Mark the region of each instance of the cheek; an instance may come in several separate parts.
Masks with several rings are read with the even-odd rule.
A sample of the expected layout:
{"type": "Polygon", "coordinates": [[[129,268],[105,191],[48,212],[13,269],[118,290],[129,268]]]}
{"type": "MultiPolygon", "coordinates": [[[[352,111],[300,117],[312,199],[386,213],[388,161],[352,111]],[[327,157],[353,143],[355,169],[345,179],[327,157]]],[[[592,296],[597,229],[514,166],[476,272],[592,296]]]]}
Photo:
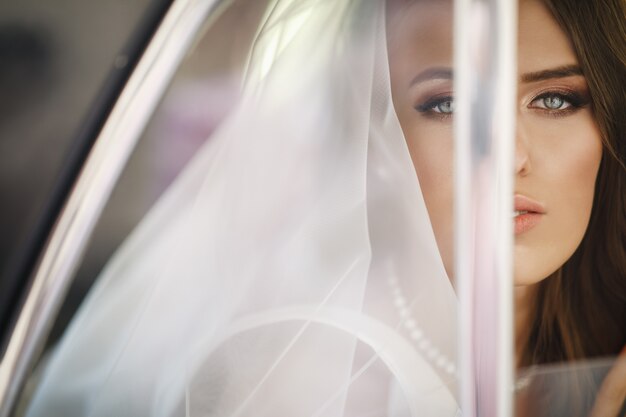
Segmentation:
{"type": "Polygon", "coordinates": [[[453,179],[453,155],[452,138],[447,138],[451,133],[437,129],[430,132],[421,132],[426,134],[426,140],[416,137],[407,137],[407,142],[415,168],[423,193],[429,195],[428,199],[432,201],[451,201],[452,197],[453,179]],[[432,142],[437,142],[429,146],[422,142],[432,142]]]}
{"type": "Polygon", "coordinates": [[[528,284],[538,282],[550,275],[563,265],[572,255],[582,240],[587,228],[593,204],[596,178],[602,155],[602,146],[599,132],[590,116],[543,123],[544,127],[538,125],[533,136],[533,177],[530,190],[545,202],[547,214],[538,230],[525,236],[516,237],[516,284],[528,284]]]}
{"type": "MultiPolygon", "coordinates": [[[[602,154],[602,147],[599,135],[595,130],[587,128],[574,133],[570,136],[571,142],[570,146],[559,153],[556,159],[559,169],[555,169],[555,181],[559,182],[559,190],[555,190],[554,206],[559,208],[562,215],[557,223],[560,227],[559,234],[568,253],[567,259],[578,246],[584,235],[588,225],[593,203],[595,184],[602,154]]],[[[557,189],[557,184],[553,187],[557,189]]]]}
{"type": "Polygon", "coordinates": [[[544,159],[545,175],[550,187],[551,199],[549,203],[559,209],[559,215],[569,219],[570,226],[578,228],[586,229],[592,205],[596,178],[602,154],[602,145],[599,133],[593,121],[586,118],[575,123],[570,123],[567,127],[563,126],[558,135],[554,131],[551,138],[546,139],[550,149],[543,152],[545,156],[551,156],[548,161],[544,159]]]}
{"type": "Polygon", "coordinates": [[[453,180],[453,141],[451,124],[447,126],[440,122],[428,121],[422,121],[415,128],[406,130],[405,135],[407,143],[426,205],[440,253],[447,272],[450,277],[453,269],[453,223],[453,180]]]}

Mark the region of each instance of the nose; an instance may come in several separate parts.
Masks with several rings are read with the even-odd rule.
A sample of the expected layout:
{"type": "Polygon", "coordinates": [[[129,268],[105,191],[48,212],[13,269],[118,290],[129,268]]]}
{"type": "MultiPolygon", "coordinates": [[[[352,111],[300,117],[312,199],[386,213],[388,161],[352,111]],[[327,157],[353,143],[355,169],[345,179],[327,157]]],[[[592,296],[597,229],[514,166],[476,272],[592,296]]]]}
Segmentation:
{"type": "Polygon", "coordinates": [[[531,165],[529,139],[527,132],[523,125],[518,121],[516,132],[515,155],[515,174],[522,177],[528,175],[531,171],[531,165]]]}

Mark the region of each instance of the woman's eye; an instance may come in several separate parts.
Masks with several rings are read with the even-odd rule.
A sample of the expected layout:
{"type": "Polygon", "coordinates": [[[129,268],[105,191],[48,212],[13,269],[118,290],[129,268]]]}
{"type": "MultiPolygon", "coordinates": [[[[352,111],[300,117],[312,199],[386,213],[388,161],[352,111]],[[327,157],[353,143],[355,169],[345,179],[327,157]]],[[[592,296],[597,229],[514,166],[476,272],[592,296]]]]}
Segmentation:
{"type": "Polygon", "coordinates": [[[573,105],[572,101],[566,97],[560,94],[547,94],[539,97],[532,101],[530,107],[532,108],[536,108],[555,111],[568,109],[572,107],[573,105]]]}
{"type": "Polygon", "coordinates": [[[550,96],[548,97],[547,97],[542,100],[542,104],[547,108],[555,110],[558,109],[562,108],[565,103],[566,105],[566,101],[561,97],[557,96],[550,96]]]}
{"type": "Polygon", "coordinates": [[[454,101],[452,97],[441,97],[439,98],[431,99],[420,105],[416,106],[416,110],[422,113],[434,113],[440,116],[451,116],[454,112],[455,106],[454,101]]]}
{"type": "Polygon", "coordinates": [[[447,100],[437,104],[433,109],[435,112],[439,113],[448,114],[452,114],[454,111],[454,102],[451,100],[447,100]]]}

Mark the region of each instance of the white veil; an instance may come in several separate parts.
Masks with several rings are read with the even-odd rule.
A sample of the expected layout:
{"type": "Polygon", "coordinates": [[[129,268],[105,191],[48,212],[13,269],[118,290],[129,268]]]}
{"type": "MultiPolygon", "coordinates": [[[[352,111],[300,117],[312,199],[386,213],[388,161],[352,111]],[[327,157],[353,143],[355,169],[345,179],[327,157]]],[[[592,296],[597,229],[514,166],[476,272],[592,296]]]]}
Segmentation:
{"type": "Polygon", "coordinates": [[[263,18],[251,53],[243,99],[225,123],[213,135],[110,261],[50,360],[26,415],[31,416],[274,416],[455,416],[455,368],[456,300],[443,267],[409,153],[392,104],[386,47],[384,2],[349,0],[274,0],[263,18]]]}

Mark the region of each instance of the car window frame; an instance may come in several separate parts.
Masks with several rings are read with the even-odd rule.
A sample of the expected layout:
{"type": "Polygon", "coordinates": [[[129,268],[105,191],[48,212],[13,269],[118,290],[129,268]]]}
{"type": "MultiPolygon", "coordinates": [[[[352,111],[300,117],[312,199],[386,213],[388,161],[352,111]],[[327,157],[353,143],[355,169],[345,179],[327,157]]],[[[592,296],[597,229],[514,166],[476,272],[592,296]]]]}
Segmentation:
{"type": "MultiPolygon", "coordinates": [[[[57,217],[52,212],[48,221],[53,227],[43,251],[30,254],[30,265],[35,265],[30,287],[21,305],[0,363],[0,417],[10,415],[27,376],[41,350],[99,217],[127,160],[180,64],[203,28],[228,4],[230,0],[173,0],[146,48],[124,85],[110,112],[101,112],[102,127],[92,145],[80,152],[75,172],[82,165],[75,181],[68,180],[65,184],[67,197],[60,191],[59,201],[65,201],[57,217]]],[[[500,213],[499,219],[509,219],[510,203],[502,203],[509,200],[511,184],[498,188],[496,200],[471,202],[471,194],[480,192],[485,184],[475,183],[480,166],[488,166],[493,174],[512,165],[514,117],[495,118],[498,112],[492,107],[474,113],[469,105],[473,102],[485,102],[480,98],[483,91],[501,91],[507,106],[512,102],[515,93],[511,79],[516,51],[515,40],[517,2],[505,0],[455,0],[455,50],[469,51],[471,46],[488,58],[486,64],[494,70],[486,80],[480,72],[486,62],[477,62],[469,54],[457,52],[455,59],[455,72],[464,74],[459,79],[458,118],[462,120],[455,129],[461,157],[457,162],[463,169],[457,173],[457,211],[461,219],[458,225],[463,232],[457,242],[457,249],[472,247],[474,236],[468,233],[471,219],[462,214],[483,211],[500,213]],[[479,13],[485,27],[495,27],[499,35],[496,49],[490,43],[490,37],[481,36],[465,17],[479,13]],[[497,138],[509,145],[483,153],[485,131],[492,142],[497,138]],[[497,120],[500,130],[485,126],[476,128],[470,122],[482,123],[493,119],[497,120]],[[488,83],[491,88],[474,89],[476,82],[488,83]],[[480,159],[470,159],[479,153],[480,159]]],[[[512,414],[513,373],[511,325],[512,317],[512,298],[510,272],[511,258],[501,254],[511,252],[511,238],[502,237],[508,232],[505,226],[495,241],[482,252],[474,251],[458,263],[459,269],[469,271],[464,282],[472,283],[458,289],[465,319],[460,322],[461,408],[472,416],[477,409],[495,407],[502,416],[512,414]],[[471,349],[475,336],[473,332],[480,314],[476,314],[477,307],[494,305],[503,319],[494,325],[493,341],[502,355],[498,356],[494,371],[482,384],[488,388],[498,387],[488,404],[476,403],[481,386],[473,383],[479,364],[471,349]],[[465,267],[478,257],[503,260],[496,267],[499,280],[508,284],[484,298],[476,298],[474,270],[465,267]]]]}
{"type": "Polygon", "coordinates": [[[143,32],[143,40],[131,45],[127,57],[129,61],[113,79],[92,113],[93,120],[86,121],[84,146],[75,149],[74,164],[67,168],[63,178],[35,240],[42,248],[38,251],[35,243],[18,275],[30,277],[22,289],[23,295],[15,294],[14,318],[4,325],[5,341],[0,364],[0,417],[11,415],[27,377],[41,351],[99,217],[128,158],[181,62],[206,23],[208,16],[217,16],[228,0],[164,0],[153,11],[143,32]],[[130,61],[136,58],[136,66],[130,61]]]}

